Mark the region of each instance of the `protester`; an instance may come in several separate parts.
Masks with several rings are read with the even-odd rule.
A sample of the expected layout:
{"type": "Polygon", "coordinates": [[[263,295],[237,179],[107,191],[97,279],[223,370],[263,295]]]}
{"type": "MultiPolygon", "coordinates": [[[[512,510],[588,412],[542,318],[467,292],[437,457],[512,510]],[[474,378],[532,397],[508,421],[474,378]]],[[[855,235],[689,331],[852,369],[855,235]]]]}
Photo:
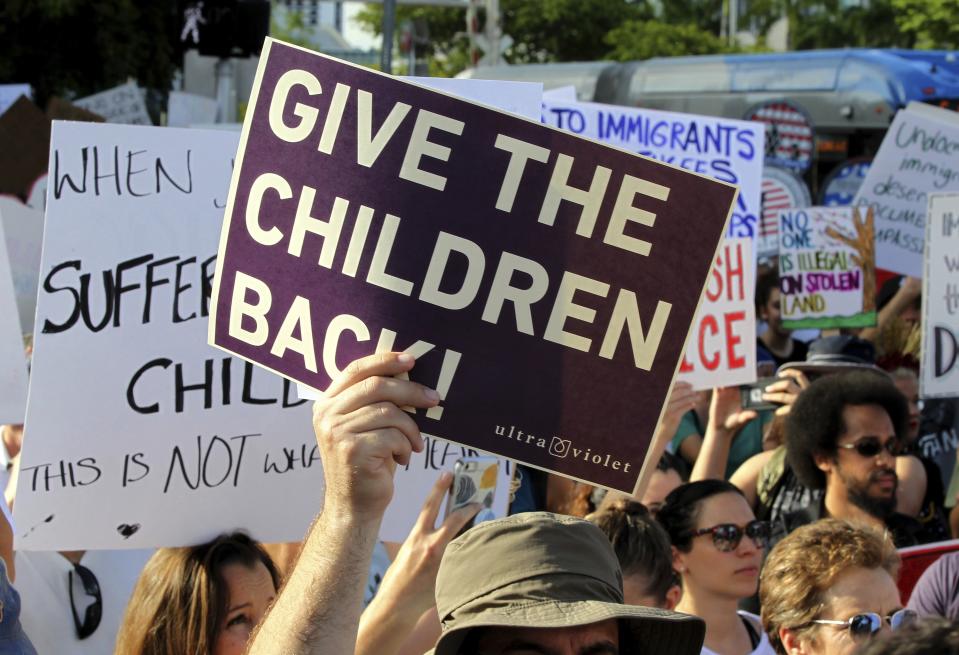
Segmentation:
{"type": "Polygon", "coordinates": [[[959,553],[948,553],[941,556],[924,571],[917,582],[909,599],[908,606],[923,617],[935,616],[942,617],[955,621],[959,621],[959,553]]]}
{"type": "Polygon", "coordinates": [[[133,591],[116,643],[116,655],[167,655],[173,653],[191,653],[217,655],[242,655],[251,633],[273,600],[280,585],[279,575],[268,555],[257,543],[242,533],[232,533],[195,547],[160,549],[150,558],[133,591]]]}
{"type": "Polygon", "coordinates": [[[154,550],[101,550],[60,552],[18,550],[15,555],[16,575],[14,583],[21,597],[21,624],[39,653],[68,653],[72,655],[101,655],[112,652],[128,600],[145,563],[154,550]]]}
{"type": "Polygon", "coordinates": [[[757,278],[755,299],[757,318],[766,323],[766,329],[757,338],[758,360],[772,359],[778,367],[790,361],[802,360],[806,358],[808,345],[791,337],[791,331],[782,327],[781,314],[781,297],[778,272],[773,269],[757,278]]]}
{"type": "MultiPolygon", "coordinates": [[[[596,527],[581,519],[531,512],[479,524],[451,543],[442,559],[437,581],[437,606],[443,630],[435,655],[470,652],[464,641],[485,654],[505,653],[520,642],[555,653],[605,652],[696,653],[702,643],[703,625],[698,619],[662,610],[622,605],[622,575],[610,544],[596,527]]],[[[326,487],[322,510],[308,536],[294,571],[250,644],[250,655],[354,652],[364,584],[371,554],[383,515],[392,498],[395,466],[407,463],[413,449],[423,449],[423,440],[412,418],[399,407],[429,408],[438,404],[439,394],[417,383],[395,377],[412,369],[414,358],[406,354],[382,353],[354,361],[335,379],[314,408],[314,424],[324,469],[326,487]]]]}
{"type": "Polygon", "coordinates": [[[361,616],[355,655],[391,655],[402,651],[421,653],[430,648],[440,636],[440,624],[435,608],[435,584],[440,561],[449,543],[479,511],[480,505],[465,506],[448,515],[438,528],[435,527],[441,507],[452,483],[452,474],[444,472],[433,487],[410,534],[387,570],[378,591],[361,616]],[[415,649],[420,643],[424,647],[415,649]]]}
{"type": "Polygon", "coordinates": [[[21,601],[19,593],[13,585],[13,533],[9,511],[3,505],[0,520],[0,655],[38,655],[32,643],[22,627],[20,620],[21,601]]]}
{"type": "Polygon", "coordinates": [[[914,277],[895,276],[884,283],[877,293],[877,326],[863,329],[860,333],[859,337],[875,342],[887,326],[898,320],[909,326],[920,324],[921,318],[921,304],[922,280],[914,277]]]}
{"type": "Polygon", "coordinates": [[[845,521],[834,519],[825,519],[799,528],[780,542],[771,551],[761,574],[760,593],[763,626],[778,655],[849,655],[874,634],[907,626],[916,620],[915,613],[902,607],[896,581],[900,558],[889,538],[869,527],[857,527],[845,521]]]}
{"type": "Polygon", "coordinates": [[[738,602],[756,593],[763,553],[769,538],[769,524],[757,520],[741,492],[733,485],[724,481],[707,480],[684,485],[671,492],[657,516],[669,535],[673,548],[673,564],[682,579],[683,595],[676,609],[702,618],[706,623],[705,644],[701,652],[705,655],[720,653],[724,655],[769,654],[773,652],[756,615],[738,611],[738,602]]]}
{"type": "Polygon", "coordinates": [[[959,653],[959,623],[940,619],[925,619],[915,624],[889,635],[884,639],[871,640],[856,652],[857,655],[942,655],[959,653]]]}
{"type": "Polygon", "coordinates": [[[625,604],[674,609],[679,602],[682,592],[672,568],[672,557],[669,537],[648,510],[640,503],[623,498],[588,516],[587,520],[599,527],[611,542],[623,573],[625,604]]]}
{"type": "MultiPolygon", "coordinates": [[[[689,476],[687,464],[678,456],[665,451],[660,457],[655,468],[650,474],[648,484],[639,502],[654,519],[669,493],[687,481],[689,476]]],[[[598,505],[597,512],[601,512],[619,504],[625,500],[634,500],[631,496],[621,492],[612,491],[607,493],[603,490],[602,500],[598,505]]]]}

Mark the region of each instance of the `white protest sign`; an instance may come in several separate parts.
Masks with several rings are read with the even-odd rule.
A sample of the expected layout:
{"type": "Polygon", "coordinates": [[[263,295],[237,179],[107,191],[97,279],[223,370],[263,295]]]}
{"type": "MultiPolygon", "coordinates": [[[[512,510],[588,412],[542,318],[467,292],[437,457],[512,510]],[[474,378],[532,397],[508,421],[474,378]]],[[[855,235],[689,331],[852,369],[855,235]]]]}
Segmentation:
{"type": "Polygon", "coordinates": [[[17,307],[20,321],[20,330],[22,334],[28,334],[33,332],[40,267],[40,261],[43,233],[43,211],[29,207],[13,197],[3,196],[0,199],[0,221],[3,225],[5,249],[8,255],[17,307]]]}
{"type": "MultiPolygon", "coordinates": [[[[544,95],[542,119],[544,123],[729,183],[740,185],[740,192],[730,220],[728,237],[758,237],[760,222],[765,129],[761,123],[722,118],[592,103],[564,102],[544,95]]],[[[693,216],[689,227],[695,230],[693,216]]]]}
{"type": "Polygon", "coordinates": [[[756,381],[756,323],[753,296],[755,288],[752,240],[747,238],[728,239],[721,245],[707,284],[689,339],[678,379],[688,382],[696,389],[702,389],[745,384],[756,381]]]}
{"type": "MultiPolygon", "coordinates": [[[[225,199],[239,135],[232,132],[54,122],[51,145],[51,171],[58,171],[49,188],[27,427],[16,505],[18,550],[46,550],[137,548],[194,544],[238,528],[265,542],[300,540],[322,504],[323,478],[308,404],[297,399],[291,383],[206,345],[208,299],[225,199]],[[94,177],[95,164],[112,175],[94,177]],[[122,169],[111,167],[116,155],[122,169]]],[[[397,473],[397,488],[381,532],[383,539],[402,540],[414,523],[430,486],[459,456],[475,453],[438,441],[397,473]]]]}
{"type": "Polygon", "coordinates": [[[557,87],[552,89],[544,90],[543,94],[543,98],[560,102],[576,102],[578,99],[576,92],[576,87],[572,85],[566,85],[568,86],[557,87]]]}
{"type": "MultiPolygon", "coordinates": [[[[27,367],[19,321],[10,266],[5,247],[0,249],[0,311],[4,318],[0,323],[0,424],[22,424],[26,406],[28,382],[27,367]]],[[[2,222],[0,222],[0,244],[3,236],[2,222]]]]}
{"type": "Polygon", "coordinates": [[[452,94],[470,100],[483,103],[493,107],[535,120],[539,120],[544,86],[540,83],[506,81],[446,78],[407,77],[405,79],[427,87],[452,94]]]}
{"type": "Polygon", "coordinates": [[[925,271],[922,296],[923,316],[921,383],[921,396],[925,398],[936,397],[959,397],[959,194],[933,194],[929,196],[928,217],[925,245],[925,271]]]}
{"type": "Polygon", "coordinates": [[[0,115],[2,115],[12,104],[18,100],[20,96],[25,96],[29,99],[32,98],[31,88],[29,84],[0,84],[0,115]]]}
{"type": "Polygon", "coordinates": [[[858,328],[874,326],[876,322],[876,280],[874,260],[875,234],[873,211],[859,207],[810,207],[803,209],[791,209],[780,212],[779,259],[782,326],[789,329],[820,328],[858,328]]]}
{"type": "Polygon", "coordinates": [[[897,113],[852,204],[875,206],[876,240],[876,267],[915,277],[922,277],[922,262],[926,212],[930,193],[959,191],[959,168],[956,157],[959,152],[959,118],[953,112],[911,102],[907,109],[897,113]]]}
{"type": "Polygon", "coordinates": [[[170,91],[168,100],[167,125],[171,127],[186,127],[215,122],[217,114],[217,103],[215,99],[195,94],[176,91],[170,91]]]}
{"type": "Polygon", "coordinates": [[[109,123],[115,123],[137,125],[151,125],[152,122],[147,111],[143,90],[131,81],[127,83],[87,97],[73,101],[74,104],[101,116],[109,123]]]}

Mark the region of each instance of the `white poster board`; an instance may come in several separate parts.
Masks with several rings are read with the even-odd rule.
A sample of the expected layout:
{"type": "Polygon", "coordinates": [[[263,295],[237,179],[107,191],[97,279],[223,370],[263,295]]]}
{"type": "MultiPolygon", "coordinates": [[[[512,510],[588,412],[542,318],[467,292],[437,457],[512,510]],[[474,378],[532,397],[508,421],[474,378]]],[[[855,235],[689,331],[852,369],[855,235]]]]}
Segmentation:
{"type": "Polygon", "coordinates": [[[3,226],[5,250],[9,258],[13,286],[19,317],[21,334],[29,334],[33,332],[34,319],[38,287],[43,230],[43,211],[29,207],[15,198],[7,196],[0,196],[0,222],[3,226]]]}
{"type": "MultiPolygon", "coordinates": [[[[19,320],[10,265],[5,248],[0,248],[0,313],[4,318],[0,322],[0,424],[22,424],[26,407],[28,383],[27,366],[19,320]]],[[[2,222],[0,222],[0,241],[3,236],[2,222]]]]}
{"type": "MultiPolygon", "coordinates": [[[[740,192],[730,220],[728,237],[753,237],[758,235],[760,221],[765,129],[761,123],[738,120],[584,102],[565,102],[544,96],[542,119],[544,123],[726,182],[740,185],[740,192]]],[[[691,217],[690,230],[696,230],[691,217]]]]}
{"type": "Polygon", "coordinates": [[[435,78],[410,76],[405,79],[427,87],[468,99],[535,120],[539,120],[541,103],[543,96],[543,85],[539,83],[507,81],[449,78],[435,78]]]}
{"type": "Polygon", "coordinates": [[[906,109],[897,113],[852,204],[874,206],[876,227],[876,267],[920,278],[923,273],[923,246],[929,193],[959,192],[959,165],[956,158],[959,153],[959,117],[954,112],[912,102],[906,109]]]}
{"type": "Polygon", "coordinates": [[[187,127],[198,124],[214,123],[217,116],[217,103],[215,99],[200,95],[177,91],[170,91],[168,101],[167,125],[171,127],[187,127]]]}
{"type": "MultiPolygon", "coordinates": [[[[232,132],[54,122],[51,151],[60,158],[60,174],[72,180],[50,186],[26,433],[16,505],[18,550],[114,549],[188,545],[203,542],[229,530],[243,529],[262,542],[301,540],[322,503],[323,475],[311,423],[311,406],[297,399],[292,384],[267,371],[224,355],[206,345],[208,295],[231,168],[239,136],[232,132]],[[93,157],[113,158],[114,150],[134,154],[130,170],[144,170],[117,188],[108,180],[100,180],[99,195],[91,178],[93,157]],[[104,271],[117,291],[104,303],[104,271]],[[83,173],[83,149],[88,157],[86,178],[83,173]]],[[[397,474],[397,488],[380,536],[401,541],[414,523],[430,485],[463,451],[438,441],[397,474]]],[[[507,489],[505,465],[500,486],[507,489]]]]}
{"type": "Polygon", "coordinates": [[[152,123],[146,108],[144,93],[133,81],[72,102],[74,104],[101,116],[109,123],[115,123],[137,125],[151,125],[152,123]]]}
{"type": "Polygon", "coordinates": [[[696,318],[693,324],[678,379],[688,382],[697,390],[751,383],[757,379],[756,366],[756,323],[753,297],[755,288],[752,241],[748,238],[726,239],[720,248],[706,287],[696,318]]]}
{"type": "Polygon", "coordinates": [[[920,388],[922,397],[959,397],[959,194],[931,194],[929,200],[925,252],[926,273],[923,278],[923,330],[921,350],[922,359],[920,388]]]}
{"type": "Polygon", "coordinates": [[[874,258],[875,231],[873,213],[863,207],[811,207],[780,211],[779,260],[782,326],[789,329],[822,328],[862,328],[876,325],[876,280],[874,258]]]}

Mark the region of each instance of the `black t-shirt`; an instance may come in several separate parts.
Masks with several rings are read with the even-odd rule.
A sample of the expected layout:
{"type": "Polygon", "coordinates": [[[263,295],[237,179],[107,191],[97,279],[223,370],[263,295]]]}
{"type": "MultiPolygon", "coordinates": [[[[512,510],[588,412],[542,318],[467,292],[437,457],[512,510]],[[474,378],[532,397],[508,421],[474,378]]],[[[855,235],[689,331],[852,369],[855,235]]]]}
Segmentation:
{"type": "Polygon", "coordinates": [[[777,369],[785,363],[790,362],[805,361],[808,350],[808,344],[791,338],[792,348],[791,353],[785,358],[780,357],[770,351],[768,347],[757,336],[757,344],[758,352],[764,355],[759,357],[760,360],[767,359],[772,359],[775,363],[777,369]]]}

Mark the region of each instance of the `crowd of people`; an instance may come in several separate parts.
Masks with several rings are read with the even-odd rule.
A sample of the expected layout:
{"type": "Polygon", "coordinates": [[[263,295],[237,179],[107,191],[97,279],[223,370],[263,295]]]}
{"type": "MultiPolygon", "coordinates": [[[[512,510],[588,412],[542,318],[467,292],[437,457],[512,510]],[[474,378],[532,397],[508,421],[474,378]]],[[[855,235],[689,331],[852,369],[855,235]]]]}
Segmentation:
{"type": "MultiPolygon", "coordinates": [[[[453,475],[439,476],[404,544],[379,542],[379,528],[394,492],[394,472],[425,444],[407,409],[438,405],[438,393],[407,379],[416,359],[405,353],[381,353],[352,362],[315,403],[313,425],[322,459],[325,491],[316,519],[302,544],[262,545],[239,531],[193,547],[123,552],[14,553],[9,512],[0,529],[0,653],[115,653],[119,655],[355,653],[359,655],[610,655],[621,654],[798,655],[959,652],[959,554],[944,556],[927,569],[907,600],[897,585],[901,547],[941,542],[957,536],[943,464],[921,449],[923,410],[918,398],[918,359],[903,344],[918,343],[917,281],[896,278],[880,290],[878,327],[819,335],[808,344],[781,327],[776,271],[761,274],[756,291],[759,366],[777,373],[762,395],[772,409],[744,410],[738,387],[699,392],[677,381],[649,451],[659,462],[636,497],[604,490],[519,466],[508,516],[465,529],[482,507],[471,504],[441,516],[453,475]]],[[[15,502],[16,462],[23,436],[19,426],[4,427],[1,452],[9,463],[5,510],[15,502]]]]}

